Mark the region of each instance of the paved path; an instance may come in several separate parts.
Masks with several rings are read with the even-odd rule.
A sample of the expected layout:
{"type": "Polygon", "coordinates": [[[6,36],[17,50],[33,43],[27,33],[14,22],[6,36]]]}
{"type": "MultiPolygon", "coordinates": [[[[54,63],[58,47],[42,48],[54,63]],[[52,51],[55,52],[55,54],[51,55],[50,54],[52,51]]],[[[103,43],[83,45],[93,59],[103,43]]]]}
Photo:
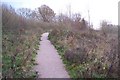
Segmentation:
{"type": "Polygon", "coordinates": [[[66,70],[65,69],[64,64],[63,64],[61,59],[53,45],[52,45],[48,39],[48,37],[49,33],[46,33],[42,34],[42,35],[39,48],[41,50],[38,50],[38,54],[36,58],[36,62],[39,64],[35,67],[36,72],[37,70],[39,74],[39,76],[37,77],[42,78],[69,78],[69,76],[66,70]]]}

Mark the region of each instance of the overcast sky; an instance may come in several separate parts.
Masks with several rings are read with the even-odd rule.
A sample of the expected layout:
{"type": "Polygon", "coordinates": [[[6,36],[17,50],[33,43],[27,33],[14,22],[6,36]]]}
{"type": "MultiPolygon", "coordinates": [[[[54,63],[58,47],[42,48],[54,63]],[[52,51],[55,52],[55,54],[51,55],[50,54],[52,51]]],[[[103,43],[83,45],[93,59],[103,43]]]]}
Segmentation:
{"type": "Polygon", "coordinates": [[[15,8],[19,8],[24,7],[34,9],[41,6],[41,5],[45,4],[47,5],[55,11],[56,14],[61,13],[61,12],[66,14],[68,12],[69,6],[70,4],[71,6],[71,12],[74,13],[76,12],[81,14],[81,16],[85,18],[88,22],[88,9],[90,12],[89,11],[90,15],[90,20],[94,27],[94,28],[98,28],[100,23],[102,20],[106,20],[111,23],[116,24],[118,24],[118,3],[120,0],[2,0],[2,2],[8,2],[6,3],[10,4],[15,8]]]}

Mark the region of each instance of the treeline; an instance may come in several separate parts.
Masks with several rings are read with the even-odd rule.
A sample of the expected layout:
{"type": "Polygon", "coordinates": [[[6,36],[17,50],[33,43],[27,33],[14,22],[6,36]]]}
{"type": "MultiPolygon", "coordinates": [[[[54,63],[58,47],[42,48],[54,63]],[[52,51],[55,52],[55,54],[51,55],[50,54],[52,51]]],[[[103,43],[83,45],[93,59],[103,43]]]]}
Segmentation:
{"type": "MultiPolygon", "coordinates": [[[[115,49],[110,47],[109,49],[108,49],[109,44],[112,43],[114,46],[113,41],[116,42],[116,40],[113,40],[117,37],[114,35],[109,37],[109,30],[107,33],[106,29],[107,30],[110,28],[110,32],[112,29],[116,35],[116,33],[111,27],[107,28],[104,26],[99,30],[97,31],[93,29],[91,25],[88,25],[88,22],[83,18],[80,17],[82,16],[78,13],[72,14],[72,16],[67,15],[60,13],[62,14],[56,15],[56,14],[49,6],[45,5],[40,6],[40,7],[33,10],[26,8],[21,8],[16,10],[11,6],[4,4],[0,6],[2,10],[2,50],[3,48],[2,57],[3,65],[2,74],[3,78],[36,78],[37,76],[36,72],[32,70],[33,66],[37,64],[35,62],[36,50],[38,49],[39,41],[41,34],[47,31],[50,32],[50,39],[52,42],[56,47],[61,54],[62,51],[63,61],[65,60],[68,63],[64,63],[66,64],[71,63],[67,66],[72,69],[68,69],[69,73],[72,77],[90,77],[93,75],[92,77],[97,76],[100,74],[100,76],[102,76],[107,73],[109,73],[110,74],[106,76],[110,76],[111,74],[110,70],[111,68],[108,68],[111,64],[112,66],[114,64],[110,62],[108,65],[107,62],[104,63],[104,65],[108,66],[104,71],[102,74],[103,67],[103,63],[102,64],[99,60],[103,58],[97,58],[96,56],[97,54],[93,54],[94,49],[99,51],[94,53],[96,53],[103,54],[104,52],[104,48],[101,47],[106,44],[106,48],[105,49],[107,50],[112,49],[117,50],[116,46],[115,49]],[[92,71],[93,64],[95,65],[93,69],[96,69],[93,74],[89,72],[92,71]],[[108,40],[108,38],[112,41],[111,42],[105,43],[105,40],[108,40]],[[93,47],[89,47],[93,45],[93,44],[98,46],[97,48],[93,47]],[[91,63],[94,62],[94,59],[97,60],[99,62],[91,63]],[[95,73],[98,71],[97,67],[99,67],[99,73],[95,73]],[[97,40],[101,41],[96,44],[97,40]],[[84,52],[84,48],[88,50],[84,52]],[[88,52],[92,54],[88,56],[88,52]],[[86,67],[85,67],[86,64],[90,64],[86,67]],[[90,67],[90,69],[86,69],[88,67],[90,67]],[[79,66],[83,66],[84,67],[77,67],[79,66]],[[86,62],[90,60],[92,61],[88,62],[86,62]],[[73,51],[74,52],[76,53],[74,55],[73,51]],[[82,63],[85,61],[85,64],[82,63]],[[102,44],[99,43],[103,42],[102,43],[102,44]],[[93,57],[95,55],[93,59],[92,55],[93,57]],[[104,36],[106,35],[107,37],[104,36]],[[70,53],[69,51],[70,48],[70,53]],[[99,52],[102,51],[103,51],[103,52],[99,52]]],[[[115,66],[112,69],[113,73],[113,77],[117,76],[116,72],[117,68],[117,64],[115,63],[114,62],[115,66]]],[[[116,58],[111,61],[118,60],[116,56],[117,54],[113,52],[111,52],[109,56],[113,57],[116,58]]],[[[106,57],[107,56],[104,56],[105,60],[103,60],[107,61],[106,57]]],[[[114,28],[113,25],[112,28],[114,28]]]]}

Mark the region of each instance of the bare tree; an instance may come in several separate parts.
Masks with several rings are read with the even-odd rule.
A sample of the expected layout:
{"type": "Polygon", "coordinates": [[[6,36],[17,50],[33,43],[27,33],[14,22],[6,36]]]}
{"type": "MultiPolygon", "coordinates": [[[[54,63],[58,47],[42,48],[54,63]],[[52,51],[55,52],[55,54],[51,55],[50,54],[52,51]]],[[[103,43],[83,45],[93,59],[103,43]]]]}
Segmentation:
{"type": "Polygon", "coordinates": [[[75,21],[76,21],[80,22],[81,18],[81,15],[79,13],[73,14],[72,20],[73,19],[75,21]]]}
{"type": "Polygon", "coordinates": [[[55,13],[54,12],[50,7],[46,5],[42,5],[42,6],[38,8],[39,12],[41,15],[44,22],[49,22],[55,17],[55,13]]]}
{"type": "Polygon", "coordinates": [[[100,23],[101,27],[103,27],[107,26],[108,22],[104,20],[100,23]]]}

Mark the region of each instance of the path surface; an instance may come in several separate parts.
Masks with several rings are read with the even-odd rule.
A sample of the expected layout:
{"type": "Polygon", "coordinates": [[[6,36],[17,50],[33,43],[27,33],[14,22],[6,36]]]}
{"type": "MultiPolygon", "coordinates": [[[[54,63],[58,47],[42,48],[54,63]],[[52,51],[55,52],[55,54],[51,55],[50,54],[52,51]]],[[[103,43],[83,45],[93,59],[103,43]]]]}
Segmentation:
{"type": "Polygon", "coordinates": [[[36,58],[36,62],[39,64],[35,67],[36,72],[37,70],[39,74],[39,76],[37,77],[42,78],[69,78],[69,76],[66,70],[65,69],[64,64],[63,64],[61,59],[53,45],[52,45],[48,39],[48,37],[49,33],[46,33],[42,34],[42,35],[39,48],[41,50],[38,50],[38,54],[36,58]]]}

